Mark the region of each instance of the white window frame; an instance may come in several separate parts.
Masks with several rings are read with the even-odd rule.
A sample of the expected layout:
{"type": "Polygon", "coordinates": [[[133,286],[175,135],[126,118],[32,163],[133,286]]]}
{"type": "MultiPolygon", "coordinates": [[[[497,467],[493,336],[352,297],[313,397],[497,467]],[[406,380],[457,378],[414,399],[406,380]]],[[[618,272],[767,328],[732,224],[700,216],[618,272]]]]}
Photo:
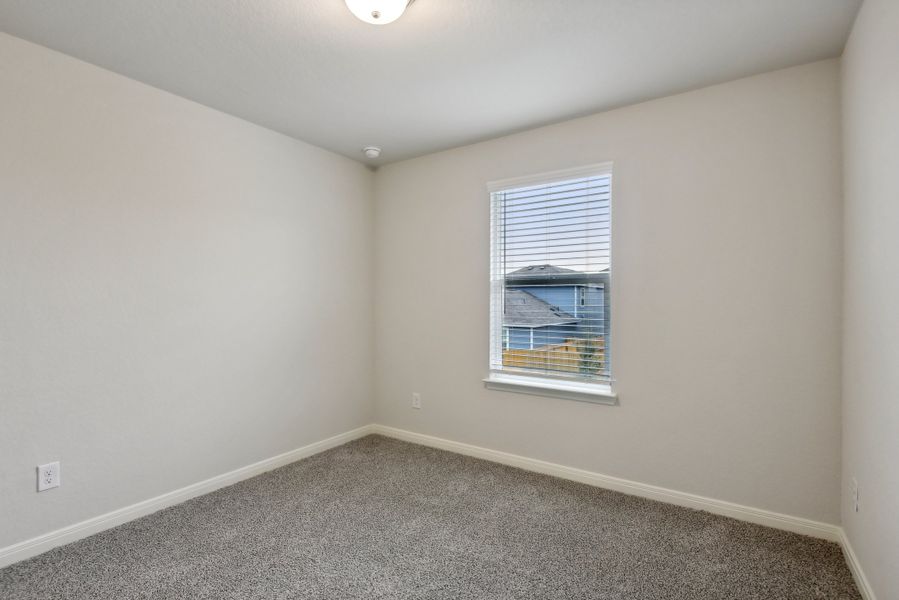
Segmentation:
{"type": "MultiPolygon", "coordinates": [[[[490,338],[488,376],[483,380],[486,388],[500,391],[565,399],[609,405],[619,405],[618,396],[614,388],[614,379],[607,381],[591,381],[526,374],[491,369],[490,364],[496,364],[496,352],[502,353],[504,345],[502,322],[496,323],[494,317],[496,313],[494,303],[503,296],[497,293],[497,286],[503,290],[506,276],[499,277],[493,266],[498,252],[497,228],[493,203],[493,194],[508,189],[594,176],[613,176],[613,162],[606,162],[587,166],[489,182],[487,186],[490,214],[490,317],[490,338]]],[[[613,322],[609,322],[609,329],[613,330],[613,322]]],[[[610,277],[613,269],[610,264],[610,277]]],[[[612,193],[612,205],[615,198],[612,193]]],[[[610,341],[615,336],[609,335],[610,341]]]]}

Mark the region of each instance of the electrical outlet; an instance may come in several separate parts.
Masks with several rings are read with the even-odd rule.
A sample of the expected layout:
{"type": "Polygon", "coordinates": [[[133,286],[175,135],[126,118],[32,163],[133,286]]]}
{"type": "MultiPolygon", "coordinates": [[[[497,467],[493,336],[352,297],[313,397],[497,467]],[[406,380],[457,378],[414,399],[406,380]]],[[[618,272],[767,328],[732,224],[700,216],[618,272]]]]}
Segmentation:
{"type": "Polygon", "coordinates": [[[853,504],[854,512],[859,512],[859,488],[857,479],[853,477],[850,483],[850,497],[853,504]]]}
{"type": "Polygon", "coordinates": [[[61,483],[60,472],[60,462],[53,462],[43,465],[37,466],[37,491],[39,492],[54,488],[59,487],[61,483]]]}
{"type": "Polygon", "coordinates": [[[421,409],[421,396],[419,393],[415,392],[412,395],[412,408],[415,409],[421,409]]]}

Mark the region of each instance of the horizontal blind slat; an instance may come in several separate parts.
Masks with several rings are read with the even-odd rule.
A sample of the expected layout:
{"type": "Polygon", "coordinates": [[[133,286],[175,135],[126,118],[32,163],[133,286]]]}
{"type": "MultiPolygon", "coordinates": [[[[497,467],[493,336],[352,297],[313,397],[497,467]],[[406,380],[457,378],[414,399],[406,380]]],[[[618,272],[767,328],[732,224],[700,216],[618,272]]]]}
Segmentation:
{"type": "Polygon", "coordinates": [[[566,216],[550,218],[543,218],[514,222],[516,221],[502,222],[499,226],[501,231],[514,230],[518,230],[523,227],[539,223],[541,229],[549,227],[582,226],[591,225],[595,223],[610,223],[609,215],[601,212],[593,215],[586,215],[582,217],[578,217],[566,216]],[[567,223],[559,223],[564,220],[567,223]]]}
{"type": "Polygon", "coordinates": [[[609,194],[610,184],[607,182],[597,183],[596,185],[583,186],[566,189],[561,188],[543,189],[536,193],[526,192],[517,193],[509,192],[502,193],[504,198],[504,202],[508,205],[521,203],[524,204],[531,202],[520,202],[526,200],[534,202],[540,202],[544,200],[531,200],[535,198],[543,198],[552,195],[568,194],[586,196],[596,194],[609,194]]]}
{"type": "Polygon", "coordinates": [[[544,205],[528,208],[512,210],[511,209],[503,211],[503,214],[506,219],[513,218],[528,218],[538,216],[530,213],[549,213],[558,214],[596,210],[604,210],[608,203],[599,201],[592,199],[585,199],[574,202],[565,202],[555,205],[544,205]],[[520,217],[514,216],[510,217],[510,215],[520,215],[520,217]]]}

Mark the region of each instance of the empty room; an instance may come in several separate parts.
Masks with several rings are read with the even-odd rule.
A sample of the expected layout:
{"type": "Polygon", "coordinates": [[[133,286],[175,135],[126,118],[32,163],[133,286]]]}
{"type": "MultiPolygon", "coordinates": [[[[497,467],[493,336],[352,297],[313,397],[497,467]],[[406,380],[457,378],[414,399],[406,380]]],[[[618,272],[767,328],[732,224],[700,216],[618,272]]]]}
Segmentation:
{"type": "Polygon", "coordinates": [[[899,18],[898,0],[0,0],[0,600],[232,599],[237,600],[899,600],[899,18]]]}

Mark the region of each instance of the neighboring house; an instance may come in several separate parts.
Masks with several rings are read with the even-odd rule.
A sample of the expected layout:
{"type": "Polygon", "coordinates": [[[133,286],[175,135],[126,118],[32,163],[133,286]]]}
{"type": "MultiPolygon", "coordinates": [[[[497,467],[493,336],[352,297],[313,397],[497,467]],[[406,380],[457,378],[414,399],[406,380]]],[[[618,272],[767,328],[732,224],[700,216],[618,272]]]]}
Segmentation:
{"type": "Polygon", "coordinates": [[[609,315],[608,311],[609,275],[607,271],[589,274],[547,264],[524,267],[506,275],[505,310],[503,325],[503,349],[534,349],[549,345],[562,343],[567,339],[605,337],[609,315]]]}
{"type": "Polygon", "coordinates": [[[533,349],[552,344],[562,343],[577,332],[578,324],[577,318],[527,291],[507,287],[505,294],[505,307],[503,337],[503,345],[505,349],[533,349]]]}

